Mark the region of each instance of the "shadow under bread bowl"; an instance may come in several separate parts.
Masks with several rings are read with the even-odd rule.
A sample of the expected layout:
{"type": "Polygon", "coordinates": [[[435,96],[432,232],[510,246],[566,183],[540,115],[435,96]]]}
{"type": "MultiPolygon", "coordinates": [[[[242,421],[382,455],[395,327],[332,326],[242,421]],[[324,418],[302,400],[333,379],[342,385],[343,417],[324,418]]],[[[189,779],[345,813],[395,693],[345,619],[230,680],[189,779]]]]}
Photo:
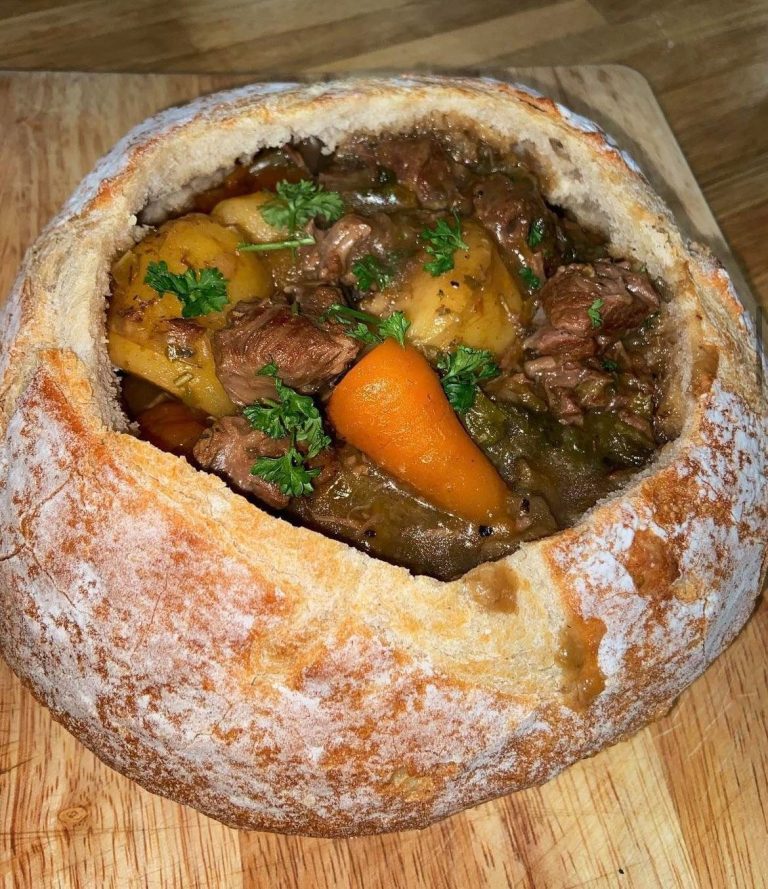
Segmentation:
{"type": "Polygon", "coordinates": [[[418,79],[295,86],[250,87],[167,112],[134,132],[101,164],[31,250],[3,316],[2,385],[3,476],[0,503],[3,547],[1,641],[4,658],[59,719],[106,762],[149,788],[238,826],[327,836],[418,827],[485,799],[545,780],[573,761],[598,750],[661,713],[728,643],[747,619],[759,589],[766,548],[766,405],[758,380],[751,327],[719,266],[699,248],[684,244],[667,213],[632,166],[588,123],[525,91],[489,81],[418,79]],[[258,509],[215,478],[129,434],[104,343],[104,305],[111,263],[139,237],[134,218],[145,206],[188,187],[197,190],[261,148],[315,135],[331,148],[350,133],[406,131],[424,122],[466,127],[488,143],[516,143],[534,158],[547,199],[606,235],[615,255],[636,258],[675,295],[668,306],[677,340],[672,369],[681,404],[681,431],[628,486],[590,511],[575,525],[447,583],[406,571],[258,509]]]}

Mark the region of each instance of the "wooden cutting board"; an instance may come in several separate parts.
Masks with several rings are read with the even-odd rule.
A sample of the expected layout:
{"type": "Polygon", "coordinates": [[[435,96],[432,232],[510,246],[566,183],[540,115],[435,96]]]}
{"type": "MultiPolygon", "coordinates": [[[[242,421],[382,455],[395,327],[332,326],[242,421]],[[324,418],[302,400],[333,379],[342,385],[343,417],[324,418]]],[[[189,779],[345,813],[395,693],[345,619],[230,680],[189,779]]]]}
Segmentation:
{"type": "MultiPolygon", "coordinates": [[[[683,697],[669,715],[630,740],[573,767],[549,784],[462,813],[424,831],[340,841],[292,838],[231,830],[193,811],[150,794],[108,769],[53,721],[0,662],[0,879],[2,886],[39,889],[110,887],[216,887],[413,889],[417,887],[641,887],[768,887],[768,780],[768,686],[765,653],[768,642],[768,609],[762,606],[733,645],[683,697]]],[[[159,109],[249,78],[228,76],[19,73],[0,73],[0,293],[8,291],[23,250],[93,164],[128,128],[159,109]]],[[[742,282],[715,221],[644,78],[627,67],[605,66],[559,69],[519,69],[510,73],[601,122],[639,161],[689,232],[710,243],[742,282]]]]}

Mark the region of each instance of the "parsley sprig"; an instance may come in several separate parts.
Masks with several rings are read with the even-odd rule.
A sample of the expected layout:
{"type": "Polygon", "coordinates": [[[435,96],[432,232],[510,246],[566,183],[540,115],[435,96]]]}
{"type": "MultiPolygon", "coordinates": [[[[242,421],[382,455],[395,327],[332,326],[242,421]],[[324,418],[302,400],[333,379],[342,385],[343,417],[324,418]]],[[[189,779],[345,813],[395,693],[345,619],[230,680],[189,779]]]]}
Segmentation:
{"type": "Polygon", "coordinates": [[[500,369],[490,351],[461,345],[454,352],[442,354],[437,361],[437,366],[442,374],[441,382],[449,402],[458,413],[464,413],[474,405],[478,385],[482,381],[492,379],[500,374],[500,369]]]}
{"type": "Polygon", "coordinates": [[[527,266],[523,266],[519,273],[521,278],[527,287],[531,290],[537,290],[541,284],[540,278],[535,274],[531,268],[527,266]]]}
{"type": "Polygon", "coordinates": [[[420,236],[422,241],[426,244],[425,250],[434,259],[424,264],[424,269],[434,277],[454,269],[454,253],[460,249],[469,250],[468,244],[463,240],[461,219],[454,211],[454,225],[445,219],[440,219],[432,229],[428,228],[423,229],[420,236]]]}
{"type": "Polygon", "coordinates": [[[244,415],[252,427],[261,431],[272,438],[290,437],[291,445],[287,452],[279,457],[260,457],[251,468],[251,473],[279,486],[282,493],[291,497],[302,496],[313,492],[312,481],[319,473],[321,469],[308,467],[307,462],[330,445],[331,439],[324,431],[320,414],[312,398],[301,394],[284,384],[278,375],[278,367],[272,362],[263,367],[258,373],[274,378],[278,399],[265,399],[260,403],[247,406],[243,410],[244,415]],[[299,450],[296,443],[306,444],[306,454],[299,450]]]}
{"type": "Polygon", "coordinates": [[[321,416],[312,398],[301,394],[284,384],[278,375],[278,367],[272,362],[260,369],[259,374],[273,378],[279,400],[265,399],[260,403],[247,406],[242,412],[253,428],[258,429],[273,439],[291,436],[298,442],[307,444],[307,457],[314,457],[331,443],[331,439],[324,433],[321,416]]]}
{"type": "Polygon", "coordinates": [[[150,262],[143,282],[160,294],[171,293],[177,297],[182,306],[182,318],[196,317],[220,310],[228,303],[227,288],[227,280],[217,267],[206,267],[199,270],[189,268],[182,274],[170,272],[166,261],[150,262]]]}
{"type": "Polygon", "coordinates": [[[279,457],[260,457],[251,468],[251,474],[258,476],[269,482],[277,484],[284,495],[291,497],[304,496],[313,492],[312,480],[319,474],[320,469],[316,468],[309,469],[305,464],[304,457],[295,447],[291,447],[285,454],[279,457]]]}
{"type": "Polygon", "coordinates": [[[345,325],[347,335],[371,345],[380,343],[387,338],[391,338],[397,341],[401,346],[405,346],[405,335],[411,324],[402,311],[395,311],[385,318],[381,318],[366,312],[335,304],[323,313],[322,320],[330,320],[345,325]]]}
{"type": "Polygon", "coordinates": [[[265,221],[274,227],[286,229],[291,237],[295,237],[306,225],[311,220],[319,216],[329,223],[340,218],[344,210],[343,201],[339,193],[326,191],[323,187],[310,180],[304,180],[294,183],[283,180],[276,185],[276,198],[261,207],[261,214],[265,221]]]}
{"type": "Polygon", "coordinates": [[[370,291],[374,284],[380,292],[393,281],[393,272],[371,254],[367,254],[352,264],[352,271],[357,280],[357,288],[362,292],[370,291]]]}
{"type": "Polygon", "coordinates": [[[545,222],[544,218],[538,217],[532,224],[529,231],[528,239],[528,244],[531,248],[535,248],[541,244],[545,233],[545,222]]]}
{"type": "Polygon", "coordinates": [[[601,310],[604,305],[604,300],[600,298],[596,298],[592,303],[587,310],[587,314],[593,328],[597,328],[601,326],[603,322],[601,310]]]}
{"type": "Polygon", "coordinates": [[[339,193],[326,191],[323,187],[310,180],[304,180],[294,183],[282,179],[276,186],[276,197],[262,206],[260,212],[265,221],[274,227],[287,230],[288,237],[280,241],[256,244],[250,243],[239,243],[237,250],[248,252],[262,252],[286,249],[296,250],[299,246],[307,246],[316,243],[314,237],[303,230],[310,220],[319,217],[330,223],[339,219],[344,211],[343,199],[339,193]]]}

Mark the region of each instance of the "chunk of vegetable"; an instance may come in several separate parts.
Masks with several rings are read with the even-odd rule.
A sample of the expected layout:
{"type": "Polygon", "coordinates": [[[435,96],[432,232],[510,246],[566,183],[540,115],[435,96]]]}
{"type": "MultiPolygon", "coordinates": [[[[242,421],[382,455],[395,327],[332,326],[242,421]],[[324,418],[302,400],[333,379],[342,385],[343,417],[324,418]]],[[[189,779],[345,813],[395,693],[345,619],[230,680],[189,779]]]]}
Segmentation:
{"type": "Polygon", "coordinates": [[[206,427],[204,420],[201,416],[180,402],[166,400],[146,409],[138,415],[137,419],[143,435],[152,443],[164,450],[186,456],[192,454],[193,447],[206,427]]]}
{"type": "Polygon", "coordinates": [[[471,221],[464,220],[462,233],[469,250],[457,250],[454,254],[454,268],[435,277],[423,268],[425,253],[404,278],[390,307],[404,311],[411,323],[409,340],[418,345],[447,350],[461,343],[499,355],[517,341],[522,341],[524,307],[520,291],[503,262],[496,246],[483,228],[471,221]]]}
{"type": "Polygon", "coordinates": [[[191,407],[217,417],[234,413],[238,410],[227,395],[217,377],[209,337],[206,333],[192,355],[175,359],[171,358],[157,341],[138,342],[112,330],[109,335],[109,351],[111,359],[115,366],[148,380],[178,398],[191,407]]]}
{"type": "Polygon", "coordinates": [[[458,516],[480,524],[490,524],[508,515],[510,492],[494,468],[465,431],[443,393],[438,376],[423,356],[413,347],[402,347],[388,338],[369,353],[351,369],[334,390],[328,404],[328,416],[340,436],[369,456],[378,466],[409,485],[428,501],[458,516]]]}
{"type": "Polygon", "coordinates": [[[268,191],[260,191],[255,193],[223,200],[215,206],[211,214],[213,219],[226,226],[236,226],[248,242],[258,244],[283,241],[290,235],[287,228],[274,226],[268,223],[262,214],[262,210],[265,205],[275,201],[275,193],[268,191]]]}
{"type": "Polygon", "coordinates": [[[227,312],[239,301],[266,298],[273,287],[268,267],[258,256],[236,252],[241,235],[200,214],[191,214],[164,224],[117,260],[112,269],[114,284],[107,317],[110,358],[117,367],[143,377],[175,395],[189,405],[216,416],[234,412],[234,407],[216,377],[209,332],[225,325],[227,312]],[[181,323],[188,325],[183,331],[173,325],[182,316],[182,304],[173,293],[158,294],[145,280],[149,264],[165,261],[170,271],[181,275],[188,269],[217,268],[226,279],[228,303],[222,309],[181,323]],[[183,345],[178,344],[179,334],[183,333],[183,345]]]}

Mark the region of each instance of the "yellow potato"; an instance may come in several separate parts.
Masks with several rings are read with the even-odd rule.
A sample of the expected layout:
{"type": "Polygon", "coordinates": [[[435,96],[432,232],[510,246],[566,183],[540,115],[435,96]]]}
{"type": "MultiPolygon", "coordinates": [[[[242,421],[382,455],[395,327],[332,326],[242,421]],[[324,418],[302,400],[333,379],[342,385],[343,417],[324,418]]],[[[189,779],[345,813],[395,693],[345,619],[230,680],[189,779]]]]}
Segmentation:
{"type": "Polygon", "coordinates": [[[114,284],[109,316],[131,315],[136,321],[140,315],[150,329],[156,320],[181,317],[182,305],[174,294],[160,295],[143,281],[150,263],[165,261],[171,272],[182,273],[190,268],[217,267],[227,280],[228,303],[222,312],[213,312],[195,319],[204,327],[218,328],[226,323],[226,314],[237,301],[263,299],[272,293],[272,282],[268,267],[258,255],[236,251],[241,239],[237,232],[214,221],[202,214],[190,214],[166,223],[117,260],[112,269],[114,284]]]}
{"type": "Polygon", "coordinates": [[[193,360],[185,359],[170,360],[168,355],[157,350],[155,343],[147,344],[139,343],[113,331],[109,338],[109,350],[111,359],[116,366],[149,380],[177,397],[191,407],[199,409],[212,416],[222,416],[236,412],[236,408],[227,395],[218,379],[210,350],[209,334],[202,339],[204,344],[193,360]]]}
{"type": "Polygon", "coordinates": [[[411,324],[407,336],[414,344],[444,350],[461,343],[477,348],[485,348],[498,356],[520,339],[522,330],[521,317],[524,310],[521,293],[502,260],[495,244],[485,230],[473,222],[463,221],[463,239],[470,249],[457,251],[454,255],[454,269],[434,278],[422,265],[428,258],[425,254],[404,281],[397,286],[398,292],[389,303],[391,310],[403,310],[411,324]]]}
{"type": "Polygon", "coordinates": [[[235,411],[216,376],[210,341],[211,331],[224,326],[228,312],[236,302],[264,299],[273,291],[270,270],[260,257],[247,253],[238,253],[236,248],[241,239],[239,233],[220,224],[201,214],[190,214],[165,224],[117,260],[112,267],[113,289],[107,316],[110,356],[116,366],[145,378],[179,397],[188,404],[217,416],[235,411]],[[150,263],[165,261],[171,272],[182,273],[189,268],[217,267],[226,278],[228,302],[222,311],[209,313],[187,321],[200,327],[200,336],[187,337],[193,345],[180,350],[173,345],[173,327],[167,322],[181,318],[182,306],[175,294],[159,294],[143,281],[150,263]]]}
{"type": "Polygon", "coordinates": [[[242,233],[245,239],[253,243],[269,243],[283,240],[288,237],[287,229],[275,227],[266,222],[261,212],[265,204],[275,200],[275,194],[268,191],[260,191],[252,194],[225,199],[215,206],[211,214],[213,219],[225,225],[234,226],[242,233]]]}

